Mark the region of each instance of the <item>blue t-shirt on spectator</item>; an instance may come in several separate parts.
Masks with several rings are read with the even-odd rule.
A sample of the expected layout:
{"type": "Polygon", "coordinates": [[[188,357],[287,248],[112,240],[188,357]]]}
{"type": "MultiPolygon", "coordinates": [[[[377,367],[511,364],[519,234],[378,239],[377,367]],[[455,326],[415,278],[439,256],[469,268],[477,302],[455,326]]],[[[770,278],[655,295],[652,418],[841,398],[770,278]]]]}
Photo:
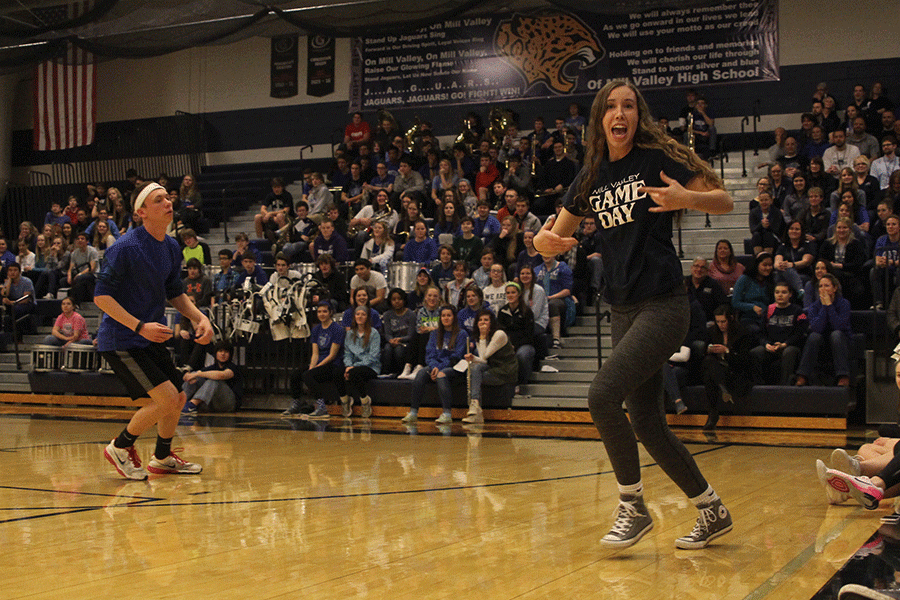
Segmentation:
{"type": "Polygon", "coordinates": [[[331,325],[324,329],[321,324],[316,325],[311,332],[311,341],[318,346],[318,360],[317,367],[328,356],[331,351],[332,344],[338,344],[340,347],[333,363],[339,368],[343,368],[344,341],[346,332],[344,327],[339,323],[332,321],[331,325]]]}

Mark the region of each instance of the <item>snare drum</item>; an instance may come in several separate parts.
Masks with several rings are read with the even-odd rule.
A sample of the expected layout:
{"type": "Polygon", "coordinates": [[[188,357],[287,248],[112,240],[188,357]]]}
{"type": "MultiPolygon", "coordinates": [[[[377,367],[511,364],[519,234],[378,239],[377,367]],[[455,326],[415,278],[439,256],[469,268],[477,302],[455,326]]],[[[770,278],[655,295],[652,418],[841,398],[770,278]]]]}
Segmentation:
{"type": "Polygon", "coordinates": [[[114,371],[109,364],[105,357],[101,354],[97,352],[99,360],[99,366],[98,371],[99,373],[110,374],[114,373],[114,371]]]}
{"type": "Polygon", "coordinates": [[[422,265],[415,262],[392,262],[389,268],[388,281],[389,287],[394,288],[400,288],[408,292],[415,289],[416,281],[416,276],[422,265]]]}
{"type": "Polygon", "coordinates": [[[62,360],[62,349],[60,346],[48,345],[35,345],[32,349],[32,367],[34,372],[46,372],[60,369],[62,360]]]}
{"type": "Polygon", "coordinates": [[[302,263],[297,263],[293,264],[290,268],[300,273],[301,276],[308,274],[313,275],[318,271],[317,265],[313,262],[304,262],[302,263]]]}
{"type": "Polygon", "coordinates": [[[76,346],[70,345],[65,354],[65,361],[63,370],[69,372],[80,372],[97,371],[99,364],[99,353],[91,346],[76,346]]]}
{"type": "Polygon", "coordinates": [[[166,326],[173,330],[174,330],[177,318],[178,312],[175,308],[170,306],[166,306],[164,310],[164,317],[166,322],[166,326]]]}

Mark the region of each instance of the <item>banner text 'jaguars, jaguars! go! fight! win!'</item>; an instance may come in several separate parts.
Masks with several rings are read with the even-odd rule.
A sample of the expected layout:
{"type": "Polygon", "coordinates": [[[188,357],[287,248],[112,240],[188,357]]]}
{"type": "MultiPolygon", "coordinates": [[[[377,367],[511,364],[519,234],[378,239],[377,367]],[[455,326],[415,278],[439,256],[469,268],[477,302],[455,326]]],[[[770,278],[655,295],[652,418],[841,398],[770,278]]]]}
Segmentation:
{"type": "Polygon", "coordinates": [[[777,0],[745,0],[704,7],[656,10],[640,14],[606,15],[567,12],[553,9],[448,20],[405,34],[358,38],[353,42],[350,111],[437,105],[479,103],[517,99],[591,94],[612,78],[630,78],[639,88],[670,88],[779,79],[777,0]]]}

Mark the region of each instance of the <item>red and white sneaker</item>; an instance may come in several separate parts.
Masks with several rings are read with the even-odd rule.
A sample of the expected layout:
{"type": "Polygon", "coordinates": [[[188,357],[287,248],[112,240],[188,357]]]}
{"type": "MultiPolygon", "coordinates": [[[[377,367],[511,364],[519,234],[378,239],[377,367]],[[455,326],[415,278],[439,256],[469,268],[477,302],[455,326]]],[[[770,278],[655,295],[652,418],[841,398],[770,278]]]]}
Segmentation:
{"type": "Polygon", "coordinates": [[[847,492],[840,492],[829,484],[827,473],[829,469],[822,460],[816,460],[816,468],[817,476],[820,482],[824,487],[829,504],[837,505],[842,503],[850,498],[850,494],[847,492]]]}
{"type": "Polygon", "coordinates": [[[147,479],[148,476],[147,471],[142,468],[140,459],[134,447],[120,448],[115,447],[113,439],[104,450],[104,456],[115,468],[119,474],[128,479],[139,480],[147,479]]]}
{"type": "Polygon", "coordinates": [[[187,462],[172,451],[169,456],[164,459],[159,459],[154,455],[148,464],[147,470],[152,473],[157,474],[199,474],[202,470],[202,466],[198,464],[187,462]]]}
{"type": "Polygon", "coordinates": [[[884,491],[873,484],[869,478],[864,476],[855,476],[833,469],[826,470],[827,484],[839,492],[848,493],[861,505],[868,510],[874,510],[878,508],[880,500],[883,499],[884,491]]]}

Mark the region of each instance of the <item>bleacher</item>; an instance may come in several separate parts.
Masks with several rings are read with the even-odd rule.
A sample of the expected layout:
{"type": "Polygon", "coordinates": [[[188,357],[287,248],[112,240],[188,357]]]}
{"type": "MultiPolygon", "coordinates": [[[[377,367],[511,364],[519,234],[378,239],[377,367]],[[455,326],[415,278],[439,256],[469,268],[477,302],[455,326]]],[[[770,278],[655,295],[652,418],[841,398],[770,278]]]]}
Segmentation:
{"type": "MultiPolygon", "coordinates": [[[[510,390],[496,390],[486,395],[486,419],[506,419],[590,422],[585,403],[587,388],[597,368],[598,337],[595,307],[583,307],[577,323],[569,330],[558,360],[542,362],[559,372],[534,372],[523,396],[514,398],[510,390]]],[[[861,327],[854,339],[854,378],[850,389],[816,385],[800,388],[757,386],[737,415],[723,414],[719,426],[737,426],[843,428],[859,399],[865,397],[864,351],[873,347],[872,330],[872,311],[854,314],[854,331],[861,327]]],[[[204,198],[204,211],[212,226],[204,236],[214,255],[221,248],[234,248],[233,236],[242,230],[253,237],[253,217],[273,175],[283,176],[290,181],[300,176],[293,162],[206,168],[197,180],[204,198]]],[[[711,256],[716,240],[726,238],[740,249],[746,236],[746,207],[755,190],[755,177],[743,177],[737,168],[727,168],[726,185],[736,201],[732,214],[708,216],[694,211],[685,215],[681,222],[682,232],[673,240],[682,254],[685,275],[694,256],[711,256]]],[[[6,383],[0,385],[0,401],[9,402],[30,391],[33,399],[42,398],[69,403],[131,405],[114,376],[100,372],[56,372],[32,373],[23,384],[22,378],[5,377],[6,383]]],[[[373,382],[374,416],[402,416],[408,406],[408,387],[412,382],[384,379],[373,382]]],[[[702,386],[688,386],[684,398],[690,413],[669,417],[673,423],[702,426],[707,408],[702,386]]],[[[43,307],[37,336],[25,336],[20,355],[25,373],[31,370],[32,345],[49,332],[51,309],[43,307]]],[[[245,409],[282,410],[291,401],[284,393],[262,393],[246,399],[245,409]]],[[[605,356],[611,347],[607,320],[600,321],[599,351],[605,356]]],[[[461,417],[465,403],[465,385],[459,385],[454,398],[461,417]]],[[[0,353],[0,368],[9,371],[14,364],[8,353],[0,353]]],[[[422,406],[439,406],[433,390],[429,390],[422,406]]]]}

